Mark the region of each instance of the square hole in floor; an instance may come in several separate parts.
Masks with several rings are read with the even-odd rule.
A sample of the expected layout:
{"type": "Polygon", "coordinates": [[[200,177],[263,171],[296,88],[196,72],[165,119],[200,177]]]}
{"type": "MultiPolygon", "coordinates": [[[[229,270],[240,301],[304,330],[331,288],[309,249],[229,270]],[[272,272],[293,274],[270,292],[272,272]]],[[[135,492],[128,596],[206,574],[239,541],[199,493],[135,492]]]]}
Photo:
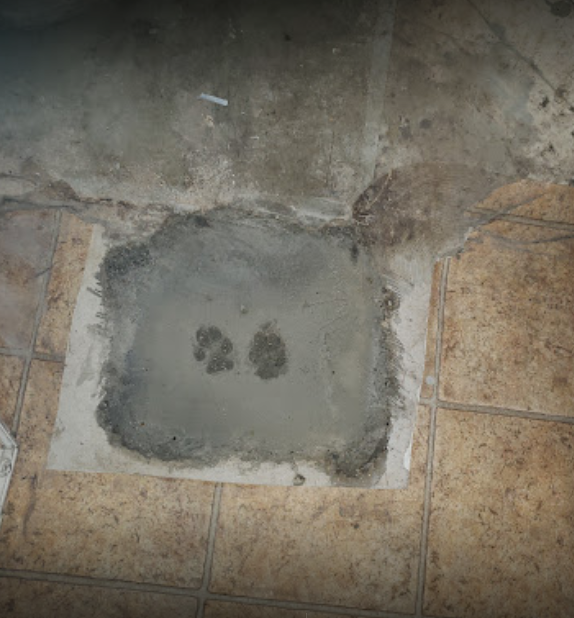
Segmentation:
{"type": "MultiPolygon", "coordinates": [[[[157,232],[143,242],[102,246],[91,276],[97,280],[98,294],[90,293],[90,273],[80,295],[69,345],[78,358],[69,356],[59,414],[59,433],[71,433],[73,443],[99,442],[94,461],[118,456],[141,473],[166,473],[215,480],[284,484],[374,486],[384,473],[392,409],[401,398],[397,377],[396,346],[388,319],[398,308],[398,297],[380,278],[371,251],[353,223],[308,226],[274,215],[218,209],[204,215],[172,215],[157,232]],[[90,399],[96,420],[89,436],[71,413],[90,399]],[[98,326],[89,327],[97,315],[98,326]]],[[[58,452],[52,443],[52,467],[86,469],[84,452],[58,452]]]]}

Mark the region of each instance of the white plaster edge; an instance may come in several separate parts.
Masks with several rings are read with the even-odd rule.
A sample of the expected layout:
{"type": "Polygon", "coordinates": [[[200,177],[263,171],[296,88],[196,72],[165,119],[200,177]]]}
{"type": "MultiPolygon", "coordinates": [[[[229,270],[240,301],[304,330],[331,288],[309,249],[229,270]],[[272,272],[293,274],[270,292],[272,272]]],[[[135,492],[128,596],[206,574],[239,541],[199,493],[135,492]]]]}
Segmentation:
{"type": "Polygon", "coordinates": [[[427,332],[428,313],[430,301],[432,274],[432,262],[424,250],[415,249],[406,255],[398,254],[392,257],[386,266],[388,282],[400,298],[399,309],[392,320],[392,330],[402,346],[400,353],[400,361],[401,373],[399,378],[403,399],[399,408],[395,409],[392,414],[385,473],[375,487],[379,488],[396,489],[406,488],[409,482],[412,446],[418,411],[418,404],[424,368],[427,332]]]}

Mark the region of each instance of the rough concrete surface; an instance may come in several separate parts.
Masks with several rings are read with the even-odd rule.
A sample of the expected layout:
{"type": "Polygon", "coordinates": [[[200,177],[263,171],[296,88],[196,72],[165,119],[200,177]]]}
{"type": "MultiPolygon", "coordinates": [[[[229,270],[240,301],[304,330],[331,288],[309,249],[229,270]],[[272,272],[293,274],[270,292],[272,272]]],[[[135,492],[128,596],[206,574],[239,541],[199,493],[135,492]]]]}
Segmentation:
{"type": "MultiPolygon", "coordinates": [[[[454,164],[498,174],[497,184],[528,176],[560,182],[572,177],[572,62],[569,52],[574,15],[558,16],[545,1],[518,0],[475,4],[467,0],[402,0],[396,9],[391,1],[283,2],[272,0],[225,2],[209,0],[181,3],[172,0],[161,5],[143,1],[128,3],[98,2],[85,14],[41,30],[4,31],[0,43],[1,111],[0,195],[12,192],[19,181],[22,195],[30,194],[30,182],[41,195],[54,180],[69,184],[68,197],[121,200],[138,204],[170,204],[190,208],[266,197],[284,203],[348,204],[370,183],[375,162],[380,176],[399,168],[408,174],[415,163],[454,164]],[[231,104],[224,108],[197,98],[204,92],[227,98],[231,104]]],[[[465,187],[456,184],[453,189],[459,198],[465,187]]]]}
{"type": "Polygon", "coordinates": [[[515,0],[508,2],[475,2],[471,0],[449,0],[445,2],[404,0],[397,8],[391,61],[384,105],[388,128],[380,167],[383,172],[396,168],[408,170],[416,163],[438,163],[466,167],[477,173],[494,171],[504,181],[529,177],[555,182],[569,182],[574,174],[572,157],[574,112],[573,63],[570,55],[574,14],[565,18],[555,15],[547,1],[515,0]]]}
{"type": "Polygon", "coordinates": [[[0,171],[36,180],[27,170],[34,163],[52,179],[64,180],[80,198],[108,198],[142,204],[159,203],[193,208],[265,197],[282,203],[321,202],[347,203],[369,182],[376,154],[376,118],[372,112],[379,79],[383,78],[388,54],[374,60],[381,73],[371,76],[373,38],[390,38],[390,29],[379,31],[389,18],[387,5],[368,0],[353,2],[282,2],[278,0],[231,2],[205,0],[183,3],[172,0],[166,2],[100,3],[87,15],[38,32],[4,32],[0,44],[0,65],[4,86],[0,99],[2,156],[0,171]],[[204,92],[230,100],[226,108],[197,98],[204,92]]]}
{"type": "MultiPolygon", "coordinates": [[[[414,410],[421,376],[431,267],[436,257],[458,252],[470,227],[480,222],[466,211],[498,187],[525,177],[565,184],[573,180],[574,110],[572,43],[574,14],[564,2],[443,0],[281,2],[270,0],[117,3],[99,0],[75,14],[74,2],[57,2],[59,15],[36,14],[32,0],[22,8],[24,30],[5,28],[0,39],[0,211],[63,205],[102,227],[102,246],[116,248],[129,243],[146,242],[170,214],[225,206],[278,214],[300,223],[344,221],[360,229],[384,285],[400,299],[398,311],[387,320],[397,346],[395,374],[401,389],[401,403],[390,411],[387,464],[380,486],[405,484],[414,410]],[[229,100],[226,107],[198,98],[202,92],[229,100]]],[[[236,369],[236,344],[226,331],[197,334],[194,362],[204,362],[214,377],[236,369]]],[[[289,347],[270,326],[263,324],[260,338],[253,340],[246,359],[255,365],[270,341],[279,374],[289,362],[289,347]]],[[[259,378],[270,370],[264,359],[259,378]]],[[[93,263],[92,276],[104,256],[93,263]]]]}

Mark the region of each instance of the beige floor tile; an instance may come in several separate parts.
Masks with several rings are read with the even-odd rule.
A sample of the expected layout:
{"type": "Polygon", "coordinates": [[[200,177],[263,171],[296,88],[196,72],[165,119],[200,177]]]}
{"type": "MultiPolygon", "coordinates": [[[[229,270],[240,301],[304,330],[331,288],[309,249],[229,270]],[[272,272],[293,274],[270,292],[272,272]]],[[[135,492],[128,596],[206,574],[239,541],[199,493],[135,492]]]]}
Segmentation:
{"type": "Polygon", "coordinates": [[[32,364],[19,433],[20,452],[6,504],[0,539],[0,567],[187,587],[197,587],[201,584],[213,494],[213,485],[197,482],[126,475],[47,472],[44,467],[55,416],[62,368],[60,364],[37,361],[32,364]]]}
{"type": "Polygon", "coordinates": [[[0,578],[0,615],[12,618],[168,618],[195,618],[196,599],[179,595],[172,595],[112,589],[88,586],[77,586],[50,582],[28,581],[20,579],[0,578]]]}
{"type": "Polygon", "coordinates": [[[64,355],[66,351],[68,336],[77,295],[79,290],[92,234],[92,226],[85,223],[77,217],[68,213],[64,213],[61,220],[60,231],[47,294],[46,308],[40,324],[36,347],[37,351],[48,354],[64,355]]]}
{"type": "Polygon", "coordinates": [[[574,224],[574,187],[561,185],[551,185],[529,181],[521,181],[501,188],[494,192],[485,200],[476,206],[477,208],[492,213],[510,214],[543,221],[574,224]]]}
{"type": "Polygon", "coordinates": [[[18,212],[0,216],[0,346],[8,348],[27,348],[30,343],[44,276],[48,276],[45,270],[50,266],[51,250],[55,220],[55,212],[18,212]]]}
{"type": "Polygon", "coordinates": [[[434,391],[436,382],[435,370],[436,344],[440,298],[440,290],[443,266],[443,262],[437,262],[434,267],[431,294],[429,305],[429,316],[427,326],[427,338],[426,345],[425,364],[421,389],[420,396],[424,398],[430,398],[434,395],[434,391]]]}
{"type": "Polygon", "coordinates": [[[434,616],[455,616],[459,618],[521,618],[525,617],[564,618],[574,616],[574,482],[574,427],[567,424],[464,412],[440,410],[438,417],[435,452],[424,611],[434,616]]]}
{"type": "Polygon", "coordinates": [[[24,364],[24,360],[20,358],[8,356],[0,355],[0,419],[9,430],[11,428],[14,417],[24,364]]]}
{"type": "MultiPolygon", "coordinates": [[[[306,610],[300,610],[284,609],[273,607],[212,601],[207,601],[205,607],[204,614],[205,618],[335,618],[341,614],[336,615],[322,612],[310,612],[306,610]]],[[[353,618],[350,613],[346,618],[353,618]]]]}
{"type": "Polygon", "coordinates": [[[429,414],[425,408],[420,408],[413,455],[410,487],[405,490],[376,490],[250,487],[246,486],[224,486],[215,547],[211,587],[213,592],[375,609],[410,612],[414,610],[416,581],[418,569],[429,414]]]}
{"type": "Polygon", "coordinates": [[[496,406],[574,417],[574,240],[559,231],[537,226],[496,222],[478,231],[467,245],[467,251],[458,259],[451,261],[446,293],[441,369],[440,398],[450,402],[496,406]]]}

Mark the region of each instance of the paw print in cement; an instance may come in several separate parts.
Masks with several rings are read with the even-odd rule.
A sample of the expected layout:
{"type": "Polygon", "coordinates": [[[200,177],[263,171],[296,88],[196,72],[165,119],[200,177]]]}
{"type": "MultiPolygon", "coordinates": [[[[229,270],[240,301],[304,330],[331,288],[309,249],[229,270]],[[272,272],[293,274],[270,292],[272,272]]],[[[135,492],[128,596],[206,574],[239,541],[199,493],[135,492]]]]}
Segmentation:
{"type": "Polygon", "coordinates": [[[255,367],[255,372],[257,376],[264,380],[276,378],[287,372],[287,355],[285,342],[280,335],[273,327],[272,323],[267,323],[255,334],[250,347],[249,354],[249,359],[255,367]]]}
{"type": "Polygon", "coordinates": [[[196,339],[197,343],[194,348],[194,356],[197,361],[202,362],[207,361],[206,373],[213,374],[233,370],[234,363],[230,356],[233,350],[233,345],[230,339],[222,334],[221,330],[215,326],[202,326],[196,332],[196,339]]]}

